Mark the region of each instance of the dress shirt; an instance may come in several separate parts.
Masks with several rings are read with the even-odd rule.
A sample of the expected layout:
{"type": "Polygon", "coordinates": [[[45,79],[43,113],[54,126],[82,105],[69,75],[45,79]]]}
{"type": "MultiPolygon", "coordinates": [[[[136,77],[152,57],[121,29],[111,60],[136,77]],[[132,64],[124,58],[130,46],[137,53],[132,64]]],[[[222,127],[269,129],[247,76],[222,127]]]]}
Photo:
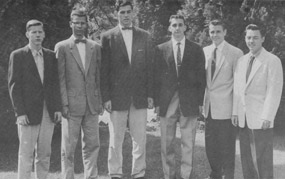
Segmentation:
{"type": "Polygon", "coordinates": [[[223,49],[225,45],[225,41],[223,41],[217,46],[213,44],[211,45],[213,46],[212,49],[213,53],[216,47],[217,48],[216,55],[216,68],[221,62],[221,58],[223,49]]]}
{"type": "Polygon", "coordinates": [[[132,48],[133,35],[133,31],[131,30],[122,30],[123,27],[119,24],[119,27],[121,31],[126,47],[127,51],[130,64],[131,64],[132,48]]]}
{"type": "Polygon", "coordinates": [[[180,43],[181,61],[182,63],[184,53],[185,45],[185,35],[181,41],[177,41],[173,38],[172,37],[172,42],[174,57],[176,66],[176,70],[178,73],[177,64],[177,55],[178,47],[177,43],[180,43]]]}
{"type": "MultiPolygon", "coordinates": [[[[84,70],[85,68],[85,63],[86,59],[85,61],[86,55],[86,44],[82,42],[78,42],[80,43],[76,43],[77,48],[79,52],[80,57],[83,65],[84,70]]],[[[82,38],[85,39],[85,38],[86,37],[82,38]]],[[[74,39],[75,41],[75,36],[74,39]]]]}
{"type": "Polygon", "coordinates": [[[38,51],[34,49],[30,46],[28,47],[30,48],[36,64],[39,75],[42,83],[43,83],[44,75],[44,68],[43,53],[41,48],[39,51],[38,51]]]}

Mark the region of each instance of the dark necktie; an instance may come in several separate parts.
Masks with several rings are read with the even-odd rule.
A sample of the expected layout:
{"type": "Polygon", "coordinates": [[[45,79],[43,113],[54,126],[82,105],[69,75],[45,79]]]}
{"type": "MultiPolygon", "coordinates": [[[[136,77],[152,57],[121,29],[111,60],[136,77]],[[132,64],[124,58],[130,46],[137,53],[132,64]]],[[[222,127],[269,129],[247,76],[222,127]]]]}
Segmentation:
{"type": "Polygon", "coordinates": [[[179,73],[182,61],[181,60],[181,51],[180,47],[181,43],[179,41],[177,44],[178,47],[177,52],[177,66],[178,76],[179,74],[179,73]]]}
{"type": "Polygon", "coordinates": [[[248,65],[246,76],[246,83],[247,81],[249,76],[252,69],[253,62],[255,58],[256,57],[252,56],[250,57],[250,61],[248,65]]]}
{"type": "Polygon", "coordinates": [[[215,72],[216,66],[216,54],[217,48],[215,48],[213,53],[213,57],[211,65],[211,78],[212,80],[215,72]]]}
{"type": "Polygon", "coordinates": [[[81,42],[82,43],[86,43],[86,39],[75,39],[75,42],[76,44],[81,42]]]}
{"type": "Polygon", "coordinates": [[[132,27],[122,27],[122,30],[132,30],[132,27]]]}

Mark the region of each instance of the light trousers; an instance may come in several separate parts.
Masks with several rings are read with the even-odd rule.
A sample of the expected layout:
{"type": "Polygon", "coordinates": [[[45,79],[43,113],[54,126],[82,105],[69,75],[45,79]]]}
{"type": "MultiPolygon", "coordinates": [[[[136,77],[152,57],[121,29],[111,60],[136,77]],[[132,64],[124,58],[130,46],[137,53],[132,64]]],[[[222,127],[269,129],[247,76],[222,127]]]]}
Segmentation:
{"type": "Polygon", "coordinates": [[[127,124],[127,120],[129,123],[130,133],[132,140],[132,170],[131,174],[134,178],[143,177],[145,174],[146,164],[145,160],[146,156],[146,151],[145,147],[146,141],[146,129],[147,113],[147,109],[137,109],[131,104],[129,111],[112,111],[110,115],[109,131],[110,135],[108,158],[108,163],[109,175],[112,177],[117,177],[121,178],[123,174],[122,170],[123,160],[122,151],[122,147],[126,130],[127,124]]]}
{"type": "Polygon", "coordinates": [[[161,135],[161,152],[163,171],[164,175],[164,179],[176,179],[176,173],[175,146],[176,126],[179,121],[180,126],[181,138],[181,161],[180,174],[181,178],[185,179],[189,179],[191,175],[193,167],[193,157],[197,123],[197,116],[191,116],[187,117],[183,116],[181,112],[179,113],[182,115],[177,115],[177,110],[179,110],[179,99],[177,91],[171,101],[169,106],[165,117],[160,117],[161,135]]]}
{"type": "Polygon", "coordinates": [[[35,178],[38,179],[46,179],[49,171],[50,161],[51,149],[51,145],[52,137],[54,129],[54,124],[51,120],[47,111],[46,105],[44,105],[43,115],[41,123],[38,125],[28,125],[26,126],[18,124],[19,149],[18,156],[18,179],[31,179],[31,174],[33,166],[33,162],[34,160],[35,178]]]}
{"type": "Polygon", "coordinates": [[[61,155],[62,179],[74,179],[74,156],[76,147],[80,132],[81,130],[82,154],[84,169],[84,179],[97,179],[98,177],[97,160],[100,147],[98,118],[98,115],[93,115],[87,110],[85,116],[72,116],[68,119],[62,118],[62,132],[61,155]]]}

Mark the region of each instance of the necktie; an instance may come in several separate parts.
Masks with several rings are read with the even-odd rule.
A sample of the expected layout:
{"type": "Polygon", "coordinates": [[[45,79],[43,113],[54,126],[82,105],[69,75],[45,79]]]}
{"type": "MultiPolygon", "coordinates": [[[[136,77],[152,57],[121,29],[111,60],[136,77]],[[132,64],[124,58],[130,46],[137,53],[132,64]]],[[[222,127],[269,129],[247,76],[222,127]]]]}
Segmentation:
{"type": "Polygon", "coordinates": [[[250,57],[250,61],[248,65],[246,76],[246,83],[247,81],[249,76],[252,68],[253,62],[255,58],[256,57],[252,56],[250,57]]]}
{"type": "Polygon", "coordinates": [[[132,30],[132,27],[122,27],[122,30],[132,30]]]}
{"type": "Polygon", "coordinates": [[[178,48],[177,51],[177,69],[179,75],[179,73],[182,61],[181,60],[181,51],[180,47],[181,43],[179,43],[181,42],[177,43],[178,48]]]}
{"type": "Polygon", "coordinates": [[[44,68],[43,57],[41,52],[37,52],[35,55],[35,60],[36,64],[40,77],[42,83],[43,83],[44,73],[44,68]]]}
{"type": "Polygon", "coordinates": [[[86,43],[86,39],[75,39],[75,42],[76,44],[81,42],[82,43],[86,43]]]}
{"type": "Polygon", "coordinates": [[[211,78],[212,80],[215,72],[216,66],[216,54],[217,48],[215,48],[213,53],[213,57],[211,65],[211,78]]]}

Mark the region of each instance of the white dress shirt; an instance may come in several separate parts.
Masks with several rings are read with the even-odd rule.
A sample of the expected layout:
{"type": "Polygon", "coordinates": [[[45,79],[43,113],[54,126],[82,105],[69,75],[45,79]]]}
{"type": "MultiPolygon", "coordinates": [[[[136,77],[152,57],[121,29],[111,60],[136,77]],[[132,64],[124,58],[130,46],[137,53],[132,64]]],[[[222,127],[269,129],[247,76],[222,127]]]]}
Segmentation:
{"type": "Polygon", "coordinates": [[[119,24],[119,27],[121,31],[126,47],[127,51],[130,64],[131,64],[132,48],[133,35],[133,31],[131,30],[122,30],[123,27],[119,24]]]}
{"type": "Polygon", "coordinates": [[[176,67],[177,72],[178,72],[177,65],[177,55],[178,47],[177,43],[180,43],[181,61],[182,63],[184,53],[185,45],[185,35],[181,41],[176,41],[173,37],[172,39],[172,43],[174,56],[176,67]]]}
{"type": "MultiPolygon", "coordinates": [[[[78,49],[82,64],[83,64],[83,68],[85,69],[85,63],[86,59],[85,61],[86,55],[86,44],[82,42],[78,42],[80,43],[76,43],[77,49],[78,49]]],[[[86,37],[82,38],[85,39],[85,38],[86,37]]],[[[74,39],[75,41],[75,36],[74,39]]]]}
{"type": "Polygon", "coordinates": [[[223,49],[225,45],[225,41],[224,40],[217,46],[216,46],[213,44],[212,43],[213,49],[213,53],[216,47],[217,48],[216,55],[216,67],[219,66],[220,62],[221,64],[221,58],[223,49]]]}
{"type": "Polygon", "coordinates": [[[30,48],[36,64],[39,75],[42,83],[43,83],[44,75],[44,68],[43,53],[41,48],[39,51],[38,51],[34,49],[31,48],[31,46],[28,47],[30,48]]]}

